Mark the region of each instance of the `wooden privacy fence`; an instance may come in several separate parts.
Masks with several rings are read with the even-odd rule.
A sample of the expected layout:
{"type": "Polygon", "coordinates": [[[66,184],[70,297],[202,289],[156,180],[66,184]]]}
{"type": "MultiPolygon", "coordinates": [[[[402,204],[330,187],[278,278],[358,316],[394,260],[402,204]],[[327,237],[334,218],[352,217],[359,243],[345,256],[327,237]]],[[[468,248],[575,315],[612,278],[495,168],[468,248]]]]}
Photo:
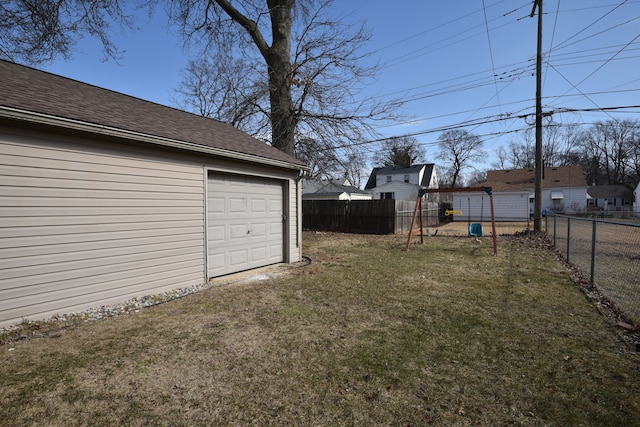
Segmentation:
{"type": "MultiPolygon", "coordinates": [[[[408,232],[411,224],[412,214],[417,201],[411,201],[385,199],[381,200],[357,200],[353,201],[333,200],[303,200],[302,225],[305,230],[345,232],[350,233],[377,234],[396,234],[408,232]]],[[[438,223],[438,207],[423,210],[423,219],[425,226],[431,226],[438,223]]]]}

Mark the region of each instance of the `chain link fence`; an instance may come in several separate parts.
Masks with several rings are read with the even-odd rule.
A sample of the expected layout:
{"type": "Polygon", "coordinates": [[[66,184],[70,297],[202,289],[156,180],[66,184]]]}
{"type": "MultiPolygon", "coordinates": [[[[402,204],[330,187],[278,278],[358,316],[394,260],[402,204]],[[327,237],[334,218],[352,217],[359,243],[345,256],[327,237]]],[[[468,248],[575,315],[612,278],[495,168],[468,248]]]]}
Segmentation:
{"type": "Polygon", "coordinates": [[[640,222],[636,220],[614,221],[555,215],[547,218],[547,234],[552,240],[556,248],[563,253],[567,261],[579,269],[584,276],[590,278],[592,284],[597,287],[604,296],[614,303],[625,316],[636,325],[640,325],[640,222]]]}

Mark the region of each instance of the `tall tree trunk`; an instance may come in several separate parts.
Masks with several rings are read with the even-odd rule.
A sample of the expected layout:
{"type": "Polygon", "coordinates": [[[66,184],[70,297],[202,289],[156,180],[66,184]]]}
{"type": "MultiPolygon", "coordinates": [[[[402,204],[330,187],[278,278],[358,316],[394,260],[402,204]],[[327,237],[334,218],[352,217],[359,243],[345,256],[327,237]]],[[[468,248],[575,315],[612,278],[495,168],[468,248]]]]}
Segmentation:
{"type": "Polygon", "coordinates": [[[246,30],[265,60],[268,70],[270,97],[270,118],[272,130],[272,145],[287,154],[294,155],[296,119],[291,90],[291,44],[292,18],[292,9],[295,0],[267,0],[271,22],[272,32],[272,43],[270,47],[260,31],[256,22],[250,19],[235,8],[229,0],[214,0],[225,12],[225,13],[246,30]]]}
{"type": "Polygon", "coordinates": [[[270,118],[272,129],[272,145],[282,151],[294,156],[296,119],[291,90],[291,37],[293,0],[268,0],[272,29],[272,44],[266,53],[265,58],[268,68],[271,113],[270,118]]]}

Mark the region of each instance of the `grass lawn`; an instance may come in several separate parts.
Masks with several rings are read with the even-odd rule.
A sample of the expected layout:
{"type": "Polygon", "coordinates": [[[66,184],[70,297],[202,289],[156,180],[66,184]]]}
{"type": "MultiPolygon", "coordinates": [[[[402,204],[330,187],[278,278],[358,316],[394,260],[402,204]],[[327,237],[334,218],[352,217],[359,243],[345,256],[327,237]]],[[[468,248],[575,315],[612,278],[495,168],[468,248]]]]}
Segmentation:
{"type": "Polygon", "coordinates": [[[479,243],[470,238],[435,237],[404,252],[406,237],[304,233],[304,253],[313,260],[309,266],[275,270],[257,280],[240,280],[128,315],[73,326],[0,346],[0,425],[263,425],[356,426],[483,425],[627,426],[640,425],[640,356],[621,339],[624,331],[605,318],[573,283],[568,272],[548,251],[526,239],[499,237],[499,255],[493,258],[490,238],[479,243]]]}

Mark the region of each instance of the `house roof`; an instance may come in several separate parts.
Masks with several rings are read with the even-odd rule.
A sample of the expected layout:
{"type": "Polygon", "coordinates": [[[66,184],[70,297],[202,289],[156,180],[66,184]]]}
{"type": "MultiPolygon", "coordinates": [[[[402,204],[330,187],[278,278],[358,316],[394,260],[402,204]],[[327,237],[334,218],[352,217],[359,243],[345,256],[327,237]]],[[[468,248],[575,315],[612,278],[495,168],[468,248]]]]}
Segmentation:
{"type": "Polygon", "coordinates": [[[344,192],[315,192],[311,193],[306,193],[302,195],[302,198],[306,200],[312,200],[333,199],[339,199],[339,195],[340,196],[347,193],[344,192]]]}
{"type": "MultiPolygon", "coordinates": [[[[487,171],[487,180],[479,185],[483,186],[492,187],[493,192],[502,192],[534,189],[535,185],[535,169],[532,168],[528,169],[496,170],[487,171]]],[[[547,188],[587,187],[583,172],[579,166],[563,166],[565,167],[544,168],[543,181],[543,188],[547,188]]]]}
{"type": "Polygon", "coordinates": [[[302,189],[303,193],[310,193],[317,192],[328,184],[333,183],[339,185],[344,185],[351,186],[350,181],[346,178],[324,178],[320,179],[303,179],[302,184],[302,189]]]}
{"type": "Polygon", "coordinates": [[[379,167],[373,168],[372,172],[365,186],[365,189],[371,189],[376,187],[376,177],[379,175],[402,175],[419,173],[423,168],[425,169],[421,185],[428,186],[434,169],[434,164],[416,164],[408,167],[391,166],[379,167]]]}
{"type": "Polygon", "coordinates": [[[620,198],[633,199],[633,191],[624,185],[620,184],[615,185],[609,185],[593,186],[588,188],[587,192],[591,197],[595,199],[614,198],[620,198]]]}
{"type": "Polygon", "coordinates": [[[317,190],[315,193],[324,193],[335,194],[339,193],[356,194],[369,194],[369,193],[354,186],[346,185],[341,185],[334,182],[330,182],[317,190]]]}
{"type": "Polygon", "coordinates": [[[222,122],[144,100],[0,59],[0,119],[17,120],[119,137],[244,160],[269,164],[296,169],[305,169],[304,163],[285,153],[252,137],[228,124],[222,122]]]}

